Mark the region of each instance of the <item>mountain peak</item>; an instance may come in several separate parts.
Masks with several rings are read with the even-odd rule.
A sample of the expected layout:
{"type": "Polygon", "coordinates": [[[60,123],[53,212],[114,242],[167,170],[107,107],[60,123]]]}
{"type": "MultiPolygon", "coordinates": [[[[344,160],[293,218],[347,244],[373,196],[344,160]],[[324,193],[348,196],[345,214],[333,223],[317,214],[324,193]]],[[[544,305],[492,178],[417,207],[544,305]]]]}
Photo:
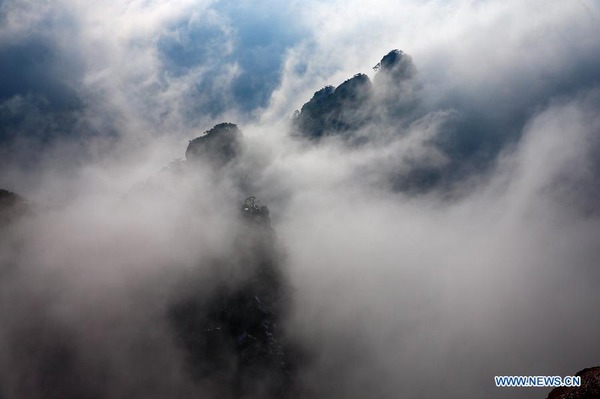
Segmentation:
{"type": "Polygon", "coordinates": [[[294,123],[299,131],[308,136],[315,138],[321,137],[329,132],[342,133],[359,128],[365,121],[361,110],[371,97],[372,83],[367,75],[359,73],[344,82],[334,89],[333,86],[327,86],[315,93],[309,102],[303,105],[294,123]]]}
{"type": "Polygon", "coordinates": [[[0,189],[0,228],[7,225],[18,218],[23,215],[28,211],[29,207],[26,200],[19,195],[10,191],[4,189],[0,189]]]}
{"type": "Polygon", "coordinates": [[[416,70],[411,57],[398,49],[394,49],[384,56],[378,64],[373,68],[376,72],[373,83],[366,74],[358,73],[335,88],[329,85],[314,93],[313,97],[296,113],[293,121],[296,131],[305,136],[313,139],[329,135],[341,135],[346,138],[352,138],[352,132],[359,130],[378,117],[377,113],[392,117],[404,114],[410,109],[413,100],[411,86],[416,70]]]}
{"type": "Polygon", "coordinates": [[[192,162],[203,160],[218,166],[222,166],[237,157],[241,151],[241,147],[242,133],[235,123],[221,123],[216,125],[202,135],[190,141],[186,151],[186,160],[192,162]]]}
{"type": "Polygon", "coordinates": [[[409,55],[398,49],[394,49],[384,56],[380,62],[372,68],[377,72],[376,78],[381,74],[388,74],[399,80],[405,80],[410,79],[415,75],[416,71],[412,59],[409,55]]]}

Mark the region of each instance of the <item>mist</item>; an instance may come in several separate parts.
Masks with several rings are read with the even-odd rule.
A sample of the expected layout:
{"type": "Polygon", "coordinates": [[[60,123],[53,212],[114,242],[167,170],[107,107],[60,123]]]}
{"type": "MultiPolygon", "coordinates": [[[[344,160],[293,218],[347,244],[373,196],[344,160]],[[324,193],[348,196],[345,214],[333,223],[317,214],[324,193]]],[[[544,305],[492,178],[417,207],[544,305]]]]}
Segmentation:
{"type": "Polygon", "coordinates": [[[197,378],[190,370],[190,354],[171,316],[181,302],[209,303],[223,286],[240,291],[264,262],[276,269],[283,297],[277,331],[291,364],[289,397],[476,398],[544,398],[551,388],[496,388],[495,375],[568,375],[598,364],[600,253],[600,44],[598,40],[600,9],[592,2],[407,1],[400,4],[326,1],[254,4],[204,1],[104,2],[89,4],[65,0],[51,3],[5,1],[0,4],[0,69],[7,78],[0,85],[0,187],[22,195],[26,210],[13,219],[0,219],[0,398],[248,397],[268,397],[269,376],[256,375],[252,393],[231,393],[229,369],[197,378]],[[222,161],[218,143],[203,154],[185,156],[190,141],[222,122],[233,122],[242,131],[232,156],[222,161]],[[268,205],[268,226],[249,223],[240,209],[249,195],[268,205]],[[322,115],[305,106],[312,99],[333,102],[322,115]],[[401,55],[386,71],[385,54],[401,55]],[[319,135],[305,126],[320,126],[319,135]]]}

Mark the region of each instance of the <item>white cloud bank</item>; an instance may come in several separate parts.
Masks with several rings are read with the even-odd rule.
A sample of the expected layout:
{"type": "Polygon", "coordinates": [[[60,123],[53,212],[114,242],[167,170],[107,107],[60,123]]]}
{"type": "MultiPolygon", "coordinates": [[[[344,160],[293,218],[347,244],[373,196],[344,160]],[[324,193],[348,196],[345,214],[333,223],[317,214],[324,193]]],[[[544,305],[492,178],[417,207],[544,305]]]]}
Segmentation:
{"type": "MultiPolygon", "coordinates": [[[[157,51],[160,35],[174,35],[173,24],[213,24],[224,34],[216,46],[229,52],[235,41],[235,27],[208,2],[63,2],[41,6],[31,2],[3,2],[0,47],[37,35],[47,35],[61,58],[77,60],[77,79],[68,81],[85,103],[81,118],[94,127],[108,124],[119,132],[118,140],[97,147],[95,160],[64,177],[52,165],[67,163],[59,150],[46,155],[42,180],[28,180],[26,173],[5,169],[0,178],[36,201],[53,203],[11,236],[16,241],[3,242],[2,301],[0,336],[0,391],[8,398],[22,395],[23,381],[41,370],[46,354],[71,343],[77,349],[69,371],[93,397],[186,397],[198,393],[183,371],[182,360],[162,316],[185,276],[200,274],[208,260],[235,251],[236,207],[246,194],[255,194],[271,208],[274,227],[287,256],[285,269],[293,288],[295,307],[285,328],[311,350],[313,360],[298,374],[310,397],[391,397],[536,398],[548,394],[541,390],[502,390],[494,387],[493,375],[565,375],[598,363],[598,292],[600,152],[598,6],[592,2],[533,1],[321,2],[291,3],[290,12],[308,32],[305,38],[287,49],[280,83],[267,107],[249,116],[233,110],[220,116],[231,122],[242,120],[248,152],[238,165],[257,192],[247,193],[236,186],[236,171],[224,171],[215,177],[207,170],[184,178],[154,177],[158,189],[131,189],[132,184],[153,175],[173,158],[183,156],[186,142],[215,121],[200,116],[198,130],[185,118],[190,87],[212,65],[209,58],[178,77],[170,76],[157,51]],[[333,140],[312,146],[288,138],[284,120],[324,84],[338,84],[358,72],[366,72],[393,47],[410,53],[417,67],[425,117],[385,144],[350,148],[333,140]],[[381,176],[391,171],[402,174],[415,156],[444,166],[444,158],[431,143],[456,115],[484,115],[487,122],[471,133],[482,142],[501,134],[496,155],[487,167],[446,189],[411,195],[391,191],[381,176]]],[[[226,87],[237,70],[231,63],[218,75],[226,87]]],[[[34,386],[25,396],[43,397],[34,386]]]]}

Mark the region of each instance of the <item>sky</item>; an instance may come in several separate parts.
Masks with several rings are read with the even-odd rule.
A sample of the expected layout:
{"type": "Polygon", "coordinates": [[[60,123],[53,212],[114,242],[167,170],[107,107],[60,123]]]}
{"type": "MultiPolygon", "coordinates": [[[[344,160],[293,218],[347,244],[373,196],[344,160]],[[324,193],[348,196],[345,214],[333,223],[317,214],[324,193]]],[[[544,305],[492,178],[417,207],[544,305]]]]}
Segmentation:
{"type": "Polygon", "coordinates": [[[550,389],[496,389],[493,375],[568,375],[600,363],[598,302],[600,217],[600,5],[594,1],[439,0],[373,1],[349,0],[269,1],[149,0],[142,1],[0,0],[0,187],[21,194],[39,210],[32,217],[3,233],[0,326],[0,398],[43,396],[35,386],[24,394],[21,387],[53,349],[73,346],[72,374],[93,397],[187,397],[198,393],[187,378],[163,317],[186,275],[193,275],[199,292],[207,287],[205,275],[211,260],[236,251],[236,209],[247,195],[257,195],[269,208],[294,302],[284,329],[315,355],[298,377],[312,397],[544,398],[550,389]],[[326,84],[336,87],[359,72],[373,80],[375,97],[371,110],[382,119],[370,121],[357,133],[368,141],[358,147],[333,136],[317,142],[295,137],[291,127],[292,115],[326,84]],[[173,175],[167,165],[184,157],[187,143],[220,122],[235,122],[244,134],[245,152],[232,166],[173,175]],[[373,67],[393,48],[408,54],[417,73],[399,88],[378,83],[373,67]]]}

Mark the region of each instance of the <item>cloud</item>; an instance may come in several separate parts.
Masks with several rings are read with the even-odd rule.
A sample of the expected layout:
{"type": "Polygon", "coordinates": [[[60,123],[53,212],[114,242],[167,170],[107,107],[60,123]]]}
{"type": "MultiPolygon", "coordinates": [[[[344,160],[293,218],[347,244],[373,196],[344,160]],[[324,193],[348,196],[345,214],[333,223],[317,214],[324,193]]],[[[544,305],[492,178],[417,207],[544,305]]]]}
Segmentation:
{"type": "Polygon", "coordinates": [[[403,3],[314,1],[288,5],[190,1],[80,3],[66,0],[49,5],[4,1],[0,7],[0,65],[14,80],[2,82],[2,133],[24,139],[4,148],[0,183],[40,204],[35,215],[3,233],[11,239],[2,243],[0,335],[0,390],[4,396],[40,397],[53,386],[69,387],[65,397],[189,396],[216,392],[191,381],[166,317],[170,304],[191,292],[203,295],[211,290],[211,265],[230,258],[239,248],[237,210],[246,195],[254,194],[269,206],[278,242],[287,254],[281,267],[292,288],[293,305],[285,324],[286,333],[307,349],[306,361],[296,375],[305,397],[542,397],[546,391],[496,389],[493,375],[566,375],[598,363],[595,345],[600,326],[596,311],[597,295],[599,136],[598,102],[600,54],[597,21],[600,10],[593,2],[408,1],[403,3]],[[378,123],[369,123],[357,133],[374,139],[353,147],[333,136],[313,144],[289,135],[287,118],[326,84],[337,86],[359,72],[374,76],[371,68],[394,47],[411,55],[416,71],[412,80],[416,111],[410,118],[377,108],[378,123]],[[175,167],[157,172],[175,158],[183,158],[188,141],[221,121],[237,122],[244,134],[244,151],[237,161],[217,171],[205,164],[177,175],[175,167]],[[401,183],[428,180],[425,190],[407,191],[401,183]],[[29,144],[36,135],[55,138],[34,146],[29,144]]]}
{"type": "MultiPolygon", "coordinates": [[[[434,194],[415,197],[393,193],[364,179],[356,162],[372,160],[372,148],[342,149],[337,142],[325,143],[318,148],[284,154],[265,176],[263,192],[289,199],[271,207],[279,210],[279,232],[288,250],[291,278],[296,290],[297,310],[289,329],[314,347],[315,364],[302,376],[314,397],[340,396],[435,397],[450,393],[463,397],[506,397],[507,392],[494,388],[491,376],[501,374],[566,374],[598,360],[589,351],[600,326],[592,308],[597,299],[594,289],[598,214],[589,207],[598,187],[594,153],[598,147],[597,91],[557,101],[535,114],[526,125],[521,144],[505,151],[491,173],[470,186],[468,193],[452,201],[434,194]]],[[[539,397],[543,392],[509,392],[516,397],[539,397]]],[[[404,156],[401,146],[394,148],[398,157],[404,156]]]]}

